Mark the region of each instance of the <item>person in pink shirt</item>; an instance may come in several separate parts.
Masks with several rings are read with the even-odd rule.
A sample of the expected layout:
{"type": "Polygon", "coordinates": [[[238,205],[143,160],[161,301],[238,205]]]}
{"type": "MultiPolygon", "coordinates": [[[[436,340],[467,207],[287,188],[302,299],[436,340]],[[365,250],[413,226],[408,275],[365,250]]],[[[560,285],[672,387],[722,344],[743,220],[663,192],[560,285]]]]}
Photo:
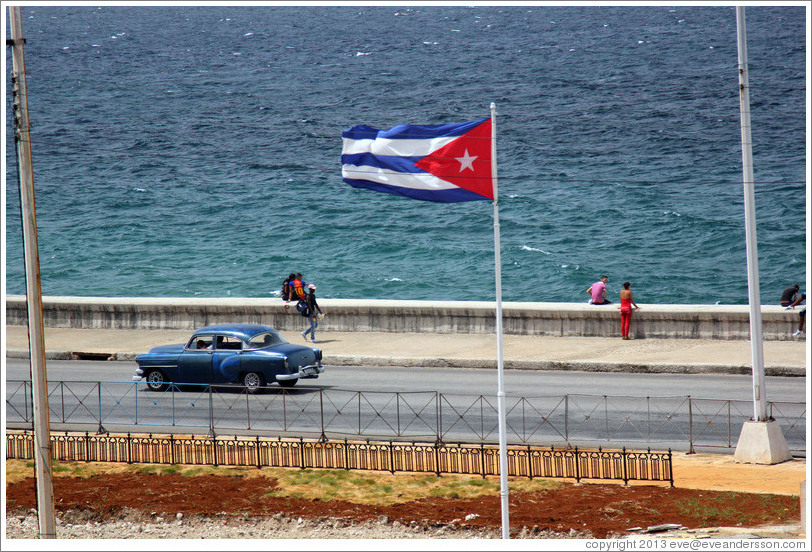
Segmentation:
{"type": "Polygon", "coordinates": [[[611,304],[611,302],[606,299],[606,283],[608,279],[607,275],[602,275],[599,281],[594,283],[588,288],[587,292],[591,297],[589,304],[611,304]]]}

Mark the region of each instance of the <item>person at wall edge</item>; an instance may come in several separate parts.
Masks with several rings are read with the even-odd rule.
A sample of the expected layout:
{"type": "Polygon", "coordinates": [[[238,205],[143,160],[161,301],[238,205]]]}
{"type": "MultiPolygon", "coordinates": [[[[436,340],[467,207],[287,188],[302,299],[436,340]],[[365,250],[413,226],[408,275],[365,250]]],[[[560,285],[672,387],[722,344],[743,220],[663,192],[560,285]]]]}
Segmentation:
{"type": "Polygon", "coordinates": [[[290,284],[295,278],[295,274],[290,273],[287,278],[283,281],[282,288],[282,298],[285,302],[290,301],[291,297],[290,294],[291,288],[290,284]]]}
{"type": "Polygon", "coordinates": [[[623,287],[624,289],[620,291],[620,301],[621,329],[622,339],[626,340],[630,339],[629,334],[631,318],[633,310],[641,308],[634,302],[632,292],[630,288],[630,282],[624,282],[623,287]]]}
{"type": "Polygon", "coordinates": [[[606,283],[608,279],[607,275],[602,275],[598,282],[593,283],[587,290],[587,292],[591,297],[589,304],[611,304],[611,302],[606,299],[606,283]]]}
{"type": "Polygon", "coordinates": [[[797,294],[800,288],[798,284],[794,284],[783,291],[780,301],[781,306],[786,307],[795,302],[797,297],[797,294]]]}
{"type": "Polygon", "coordinates": [[[291,291],[290,290],[291,300],[295,299],[300,300],[306,300],[307,296],[306,292],[304,290],[306,286],[301,273],[297,273],[291,283],[290,285],[291,291]]]}

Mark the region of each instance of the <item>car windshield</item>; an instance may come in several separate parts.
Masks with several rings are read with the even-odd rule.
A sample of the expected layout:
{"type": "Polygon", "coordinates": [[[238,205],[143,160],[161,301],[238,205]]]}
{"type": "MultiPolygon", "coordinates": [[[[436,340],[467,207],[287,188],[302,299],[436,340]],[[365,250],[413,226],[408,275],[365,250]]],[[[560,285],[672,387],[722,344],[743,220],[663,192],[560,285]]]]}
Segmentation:
{"type": "Polygon", "coordinates": [[[288,342],[277,332],[272,330],[273,331],[264,332],[253,336],[248,342],[248,348],[263,348],[288,342]]]}

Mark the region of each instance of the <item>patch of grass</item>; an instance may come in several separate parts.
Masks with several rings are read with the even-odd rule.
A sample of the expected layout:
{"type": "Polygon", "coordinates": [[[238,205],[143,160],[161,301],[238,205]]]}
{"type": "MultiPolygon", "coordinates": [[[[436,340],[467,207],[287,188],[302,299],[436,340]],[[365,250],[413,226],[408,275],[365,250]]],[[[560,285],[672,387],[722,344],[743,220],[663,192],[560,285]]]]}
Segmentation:
{"type": "MultiPolygon", "coordinates": [[[[487,478],[464,476],[403,473],[375,472],[286,468],[262,468],[179,465],[94,463],[59,463],[53,472],[60,477],[89,477],[103,473],[130,473],[150,475],[178,474],[189,477],[214,475],[251,478],[260,477],[275,481],[277,486],[268,492],[265,496],[326,500],[335,499],[361,504],[386,505],[411,501],[426,497],[467,498],[499,494],[499,481],[495,476],[487,478]]],[[[6,462],[7,482],[12,483],[21,479],[34,476],[33,463],[29,461],[10,460],[6,462]]],[[[556,488],[563,484],[555,481],[538,479],[534,480],[517,479],[510,482],[512,492],[535,491],[556,488]]]]}
{"type": "MultiPolygon", "coordinates": [[[[704,524],[709,523],[716,519],[736,517],[736,512],[738,511],[737,504],[740,498],[739,493],[731,492],[725,492],[712,496],[705,496],[701,498],[690,498],[679,505],[679,509],[680,513],[690,516],[700,521],[704,524]]],[[[743,518],[739,520],[744,522],[743,518]]]]}

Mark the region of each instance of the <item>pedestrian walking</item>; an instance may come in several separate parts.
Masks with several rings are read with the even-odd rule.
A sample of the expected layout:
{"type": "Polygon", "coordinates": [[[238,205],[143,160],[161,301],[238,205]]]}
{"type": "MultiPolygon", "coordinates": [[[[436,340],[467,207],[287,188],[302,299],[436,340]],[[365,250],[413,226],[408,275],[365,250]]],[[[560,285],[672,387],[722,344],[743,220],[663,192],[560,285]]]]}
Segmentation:
{"type": "Polygon", "coordinates": [[[302,333],[303,338],[307,339],[307,334],[310,332],[311,342],[316,342],[315,335],[316,328],[318,327],[318,323],[319,317],[323,314],[317,302],[315,294],[317,287],[311,283],[308,287],[309,294],[306,296],[307,312],[307,316],[310,323],[310,327],[304,331],[302,333]]]}

